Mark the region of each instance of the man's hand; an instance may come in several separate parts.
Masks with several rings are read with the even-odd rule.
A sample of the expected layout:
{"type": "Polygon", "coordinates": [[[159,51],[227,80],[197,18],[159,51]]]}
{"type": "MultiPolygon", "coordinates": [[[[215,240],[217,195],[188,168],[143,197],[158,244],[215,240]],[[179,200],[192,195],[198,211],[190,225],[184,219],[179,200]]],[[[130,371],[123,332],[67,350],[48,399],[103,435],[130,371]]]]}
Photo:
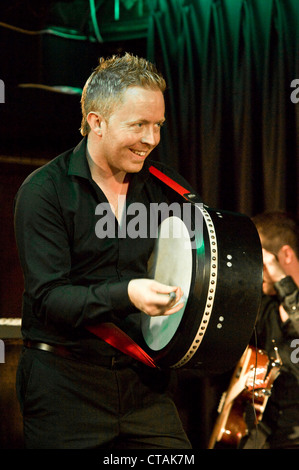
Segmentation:
{"type": "Polygon", "coordinates": [[[136,307],[139,310],[150,316],[170,315],[179,311],[183,307],[183,303],[178,303],[183,294],[180,288],[181,287],[164,285],[154,280],[153,279],[142,279],[134,279],[129,282],[128,289],[128,294],[131,301],[136,307]],[[170,296],[171,291],[175,293],[175,297],[170,296]]]}

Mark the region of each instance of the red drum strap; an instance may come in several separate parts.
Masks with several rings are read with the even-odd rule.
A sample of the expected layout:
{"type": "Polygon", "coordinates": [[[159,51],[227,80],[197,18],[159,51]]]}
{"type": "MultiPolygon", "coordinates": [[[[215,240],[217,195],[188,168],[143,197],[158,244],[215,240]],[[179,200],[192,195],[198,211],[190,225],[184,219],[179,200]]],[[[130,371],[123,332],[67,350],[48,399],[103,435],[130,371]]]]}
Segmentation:
{"type": "Polygon", "coordinates": [[[190,192],[162,172],[153,166],[150,166],[149,169],[150,173],[151,173],[166,184],[167,185],[173,189],[179,194],[183,197],[188,200],[187,196],[185,195],[190,193],[190,192]]]}
{"type": "Polygon", "coordinates": [[[87,330],[99,337],[112,346],[129,356],[140,361],[153,368],[157,367],[152,358],[125,333],[115,325],[111,323],[101,323],[101,324],[94,326],[87,327],[87,330]]]}

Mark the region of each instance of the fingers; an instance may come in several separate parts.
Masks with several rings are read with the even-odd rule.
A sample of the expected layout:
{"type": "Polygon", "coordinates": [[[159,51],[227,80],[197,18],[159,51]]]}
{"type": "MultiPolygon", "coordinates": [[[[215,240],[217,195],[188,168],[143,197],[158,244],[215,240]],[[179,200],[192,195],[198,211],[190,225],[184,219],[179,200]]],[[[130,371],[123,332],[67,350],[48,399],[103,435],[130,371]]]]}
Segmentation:
{"type": "Polygon", "coordinates": [[[178,312],[180,310],[184,307],[184,302],[181,302],[177,304],[173,307],[169,309],[164,311],[163,316],[166,316],[171,315],[178,312]]]}
{"type": "Polygon", "coordinates": [[[153,281],[151,285],[152,290],[157,294],[158,294],[157,300],[158,304],[160,301],[164,303],[164,302],[169,303],[174,301],[176,302],[181,298],[183,294],[181,288],[177,286],[169,286],[153,281]]]}
{"type": "Polygon", "coordinates": [[[174,313],[178,311],[182,308],[183,304],[181,302],[179,307],[177,304],[183,297],[183,293],[180,287],[176,286],[168,286],[155,282],[152,286],[153,291],[155,292],[155,296],[152,300],[155,302],[157,307],[161,307],[161,311],[164,311],[160,314],[166,315],[174,313]]]}
{"type": "Polygon", "coordinates": [[[168,315],[176,313],[183,307],[184,303],[182,302],[178,303],[182,297],[183,293],[180,287],[176,286],[169,286],[150,279],[136,279],[131,281],[130,282],[128,288],[129,297],[132,302],[138,309],[151,316],[168,315]]]}

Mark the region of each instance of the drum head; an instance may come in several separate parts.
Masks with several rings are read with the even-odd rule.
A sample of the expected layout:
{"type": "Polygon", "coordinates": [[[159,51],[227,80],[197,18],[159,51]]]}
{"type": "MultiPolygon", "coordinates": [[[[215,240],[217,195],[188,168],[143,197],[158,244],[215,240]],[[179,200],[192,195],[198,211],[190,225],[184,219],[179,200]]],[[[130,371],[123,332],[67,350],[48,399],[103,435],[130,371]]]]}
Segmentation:
{"type": "Polygon", "coordinates": [[[141,327],[144,339],[149,348],[154,351],[158,351],[163,349],[168,344],[175,334],[179,326],[185,310],[186,304],[190,291],[192,275],[192,245],[188,230],[185,224],[179,217],[174,216],[166,219],[162,222],[159,228],[158,238],[148,266],[149,277],[167,285],[180,286],[183,292],[183,298],[179,301],[184,303],[184,307],[175,314],[168,316],[161,316],[151,317],[143,313],[141,315],[141,327]]]}

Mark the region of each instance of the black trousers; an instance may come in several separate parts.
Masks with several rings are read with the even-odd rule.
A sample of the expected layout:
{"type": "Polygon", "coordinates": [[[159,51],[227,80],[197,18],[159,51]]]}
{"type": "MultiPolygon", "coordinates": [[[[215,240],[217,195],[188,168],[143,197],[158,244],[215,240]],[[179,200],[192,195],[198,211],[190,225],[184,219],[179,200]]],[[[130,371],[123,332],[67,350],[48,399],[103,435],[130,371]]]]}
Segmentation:
{"type": "Polygon", "coordinates": [[[24,348],[19,364],[17,375],[17,392],[23,416],[25,447],[29,449],[121,449],[190,449],[191,445],[183,429],[176,407],[167,392],[168,372],[159,371],[137,363],[111,368],[76,361],[60,357],[48,352],[24,348]]]}

